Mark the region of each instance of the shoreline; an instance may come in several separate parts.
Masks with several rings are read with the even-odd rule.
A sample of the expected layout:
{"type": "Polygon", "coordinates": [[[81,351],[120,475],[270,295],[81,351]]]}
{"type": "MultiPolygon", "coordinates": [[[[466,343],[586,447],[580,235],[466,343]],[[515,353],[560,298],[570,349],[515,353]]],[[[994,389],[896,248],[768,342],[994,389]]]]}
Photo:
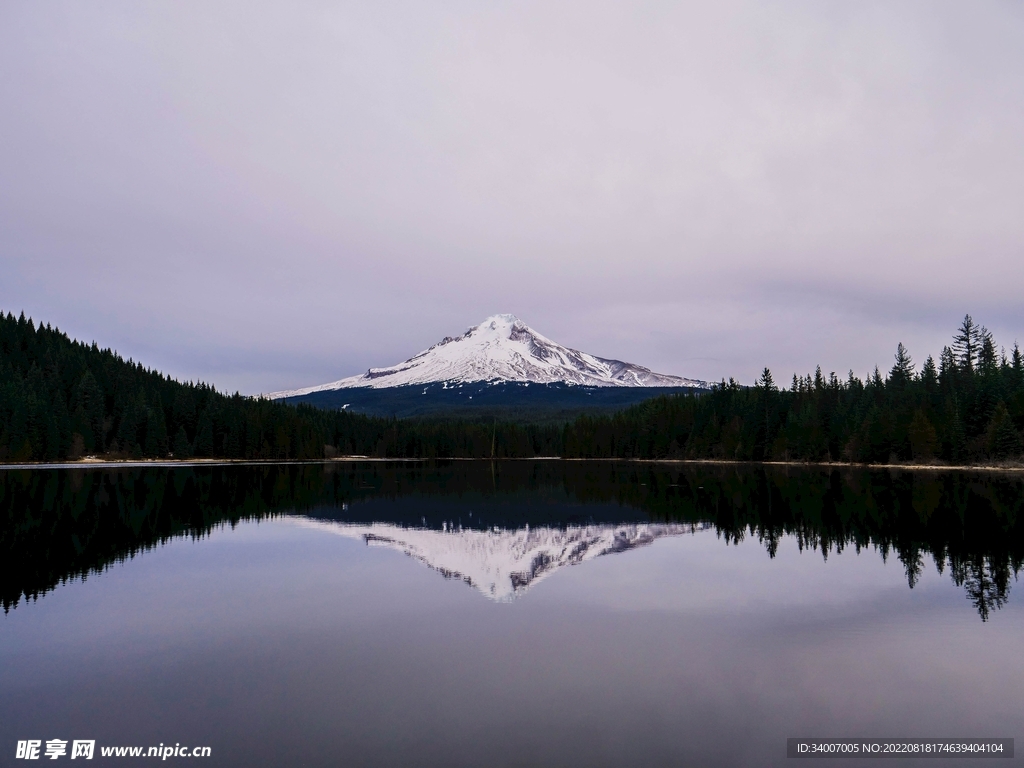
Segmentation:
{"type": "Polygon", "coordinates": [[[610,462],[628,464],[796,467],[830,469],[878,469],[941,472],[988,472],[1011,473],[1024,472],[1024,464],[967,464],[961,465],[902,463],[877,464],[844,462],[819,462],[788,460],[756,461],[709,459],[573,458],[555,456],[490,458],[454,457],[439,459],[417,458],[384,458],[353,455],[319,459],[292,459],[288,460],[195,458],[189,459],[103,459],[88,457],[76,461],[0,463],[0,470],[62,469],[157,468],[221,466],[301,465],[347,463],[426,463],[432,461],[530,461],[594,463],[610,462]]]}

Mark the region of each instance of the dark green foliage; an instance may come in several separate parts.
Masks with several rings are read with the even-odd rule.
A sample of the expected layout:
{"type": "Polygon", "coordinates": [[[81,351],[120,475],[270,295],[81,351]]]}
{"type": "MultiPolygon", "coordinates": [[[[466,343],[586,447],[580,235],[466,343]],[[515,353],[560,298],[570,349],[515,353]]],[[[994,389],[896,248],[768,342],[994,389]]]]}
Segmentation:
{"type": "Polygon", "coordinates": [[[989,429],[989,450],[992,455],[999,458],[1020,455],[1022,449],[1021,438],[1004,403],[1000,401],[996,407],[989,429]]]}
{"type": "Polygon", "coordinates": [[[776,390],[771,372],[765,369],[753,388],[723,382],[704,395],[656,398],[609,417],[578,420],[565,428],[563,456],[588,457],[833,461],[876,463],[943,460],[949,462],[1021,459],[1024,418],[1024,358],[1016,343],[1009,358],[997,356],[992,334],[966,316],[951,348],[943,349],[938,366],[930,355],[917,375],[909,351],[900,343],[888,378],[877,369],[863,382],[851,373],[845,381],[816,371],[814,376],[794,376],[789,390],[776,390]]]}
{"type": "Polygon", "coordinates": [[[916,461],[927,461],[934,458],[938,444],[936,430],[928,419],[923,410],[919,408],[915,413],[914,417],[909,426],[908,435],[910,442],[912,458],[916,461]]]}
{"type": "Polygon", "coordinates": [[[166,425],[166,419],[163,408],[159,404],[148,409],[146,422],[144,451],[147,456],[162,456],[167,454],[169,450],[169,442],[166,425]]]}
{"type": "Polygon", "coordinates": [[[967,315],[950,348],[944,348],[937,364],[928,356],[919,375],[902,343],[887,378],[877,369],[863,381],[851,373],[842,381],[834,373],[794,376],[791,388],[780,390],[767,368],[752,388],[730,380],[702,393],[656,397],[613,414],[583,415],[568,423],[523,424],[499,420],[381,418],[219,393],[207,384],[182,384],[100,348],[74,342],[58,330],[0,314],[0,461],[46,461],[96,454],[126,457],[206,457],[263,460],[321,459],[342,454],[387,458],[526,458],[530,457],[767,460],[885,462],[942,460],[949,462],[1020,459],[1024,417],[1024,360],[1016,344],[1010,356],[998,355],[992,335],[967,315]]]}
{"type": "Polygon", "coordinates": [[[180,426],[173,442],[173,457],[180,459],[192,458],[192,448],[185,431],[184,426],[180,426]]]}
{"type": "Polygon", "coordinates": [[[903,388],[914,379],[914,365],[911,357],[901,341],[898,345],[894,365],[889,375],[889,382],[895,387],[903,388]]]}
{"type": "Polygon", "coordinates": [[[55,328],[34,325],[29,319],[0,314],[0,461],[47,461],[93,454],[127,458],[206,457],[269,460],[317,459],[340,454],[385,457],[527,457],[556,454],[560,448],[560,425],[519,425],[490,421],[484,424],[453,419],[428,421],[386,419],[219,393],[208,385],[177,382],[99,347],[75,342],[55,328]]]}
{"type": "Polygon", "coordinates": [[[214,446],[213,421],[209,414],[209,410],[203,412],[203,414],[199,421],[193,452],[194,455],[200,457],[210,457],[214,455],[214,446]]]}

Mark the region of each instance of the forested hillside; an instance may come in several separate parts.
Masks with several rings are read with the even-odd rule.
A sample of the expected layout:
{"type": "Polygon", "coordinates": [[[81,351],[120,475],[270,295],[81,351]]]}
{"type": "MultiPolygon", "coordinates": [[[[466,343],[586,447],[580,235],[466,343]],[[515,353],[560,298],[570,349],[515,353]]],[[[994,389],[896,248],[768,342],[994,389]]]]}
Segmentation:
{"type": "MultiPolygon", "coordinates": [[[[132,458],[209,457],[286,460],[322,458],[340,453],[379,456],[490,456],[496,438],[496,426],[453,421],[407,422],[363,416],[219,393],[208,384],[180,383],[98,346],[73,341],[59,330],[0,312],[0,461],[50,461],[92,455],[132,458]]],[[[551,454],[561,431],[556,427],[542,428],[499,426],[497,436],[522,455],[551,454]]]]}
{"type": "Polygon", "coordinates": [[[1021,430],[1024,425],[1024,360],[1016,342],[1009,356],[998,349],[990,332],[966,316],[950,347],[944,348],[937,363],[930,355],[918,372],[908,351],[899,343],[892,368],[885,376],[878,369],[864,382],[850,373],[842,381],[834,373],[794,376],[789,389],[778,389],[768,368],[754,387],[743,387],[731,380],[698,397],[660,398],[605,419],[581,418],[565,431],[564,456],[713,458],[747,460],[847,461],[873,463],[901,461],[958,463],[1021,458],[1021,430]]]}
{"type": "Polygon", "coordinates": [[[901,343],[887,376],[876,370],[865,382],[851,374],[794,376],[790,389],[779,389],[767,368],[753,388],[726,381],[706,393],[659,397],[608,416],[584,416],[562,426],[442,419],[386,419],[220,393],[208,384],[180,383],[98,346],[72,341],[59,330],[0,313],[0,461],[52,461],[86,456],[173,458],[208,457],[278,460],[323,458],[341,454],[399,458],[501,457],[563,456],[569,458],[708,458],[743,460],[970,462],[1021,459],[1024,418],[1024,360],[1016,343],[1009,355],[998,349],[990,333],[967,316],[952,342],[935,361],[930,355],[918,371],[901,343]]]}

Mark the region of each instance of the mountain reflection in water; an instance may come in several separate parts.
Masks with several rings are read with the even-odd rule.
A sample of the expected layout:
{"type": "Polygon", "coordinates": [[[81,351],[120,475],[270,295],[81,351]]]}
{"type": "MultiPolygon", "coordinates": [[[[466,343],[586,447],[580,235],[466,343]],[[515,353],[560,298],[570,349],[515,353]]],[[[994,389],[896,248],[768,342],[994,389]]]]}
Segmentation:
{"type": "Polygon", "coordinates": [[[565,528],[539,527],[508,530],[503,529],[479,530],[470,528],[450,529],[408,528],[386,523],[375,523],[370,526],[305,519],[304,525],[351,538],[361,539],[367,544],[395,549],[418,560],[447,578],[462,580],[496,602],[512,600],[559,569],[605,555],[623,552],[648,545],[663,537],[693,533],[708,526],[704,524],[650,524],[570,526],[565,528]]]}
{"type": "Polygon", "coordinates": [[[508,599],[562,565],[646,544],[659,537],[711,527],[726,544],[755,536],[773,558],[782,537],[794,536],[801,547],[819,551],[824,557],[848,547],[873,549],[902,563],[911,589],[922,575],[926,557],[962,587],[983,620],[1004,604],[1024,562],[1024,478],[1014,474],[706,465],[552,462],[359,463],[0,470],[0,551],[7,569],[0,592],[5,611],[66,581],[97,572],[174,537],[203,537],[216,526],[285,515],[404,551],[444,573],[465,580],[495,599],[508,599]]]}

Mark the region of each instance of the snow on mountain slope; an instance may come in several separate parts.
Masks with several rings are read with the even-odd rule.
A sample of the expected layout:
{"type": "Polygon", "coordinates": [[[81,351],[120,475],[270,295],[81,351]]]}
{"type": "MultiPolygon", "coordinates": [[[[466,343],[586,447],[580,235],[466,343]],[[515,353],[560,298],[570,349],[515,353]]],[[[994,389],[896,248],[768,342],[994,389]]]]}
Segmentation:
{"type": "Polygon", "coordinates": [[[706,387],[704,382],[675,376],[655,373],[644,367],[591,355],[559,345],[528,327],[512,314],[499,314],[488,318],[459,337],[448,337],[405,362],[388,368],[371,368],[364,374],[309,388],[272,393],[269,397],[275,399],[304,395],[316,392],[360,387],[381,388],[444,382],[486,382],[565,383],[588,386],[655,387],[706,387]]]}
{"type": "Polygon", "coordinates": [[[443,530],[403,527],[386,523],[366,525],[319,521],[307,518],[288,518],[301,525],[364,541],[368,545],[395,549],[418,560],[447,578],[460,579],[494,601],[510,601],[557,570],[604,555],[626,551],[647,545],[660,538],[698,532],[710,526],[683,524],[645,524],[595,525],[563,528],[527,528],[512,530],[447,529],[443,530]]]}

